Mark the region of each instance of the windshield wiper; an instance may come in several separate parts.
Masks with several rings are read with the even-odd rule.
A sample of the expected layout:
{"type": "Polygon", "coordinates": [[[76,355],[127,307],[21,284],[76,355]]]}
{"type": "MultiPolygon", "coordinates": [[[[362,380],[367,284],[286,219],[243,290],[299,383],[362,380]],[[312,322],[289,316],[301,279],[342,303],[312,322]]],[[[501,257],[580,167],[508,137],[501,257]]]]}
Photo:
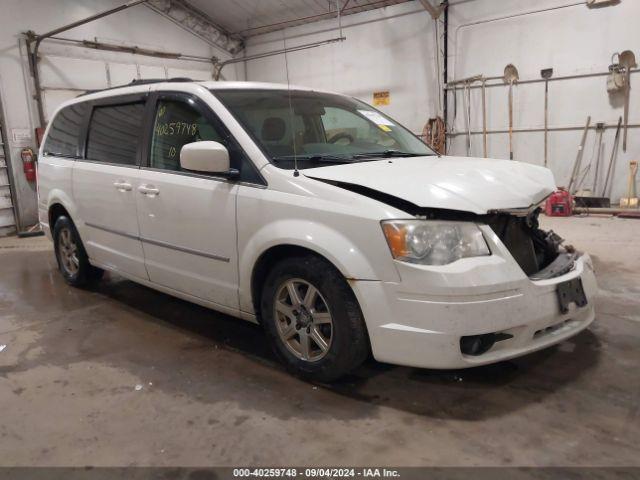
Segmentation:
{"type": "Polygon", "coordinates": [[[386,150],[384,151],[379,151],[375,152],[363,153],[353,155],[353,158],[357,159],[364,158],[380,157],[384,158],[395,157],[413,157],[426,156],[431,155],[427,153],[425,154],[408,152],[404,152],[396,150],[386,150]]]}
{"type": "Polygon", "coordinates": [[[316,154],[314,155],[301,155],[293,156],[295,155],[278,156],[272,157],[272,160],[276,162],[283,161],[292,161],[297,158],[297,160],[302,161],[307,161],[319,163],[348,163],[352,161],[352,159],[347,157],[343,157],[334,155],[316,154]]]}
{"type": "MultiPolygon", "coordinates": [[[[381,158],[400,157],[415,157],[424,156],[430,154],[423,154],[408,152],[404,152],[396,150],[387,150],[381,151],[355,154],[348,157],[328,154],[297,155],[297,159],[299,161],[305,161],[317,163],[351,163],[358,160],[381,158]]],[[[296,156],[292,155],[285,155],[283,156],[276,156],[272,157],[272,160],[277,163],[283,161],[294,161],[296,156]]]]}

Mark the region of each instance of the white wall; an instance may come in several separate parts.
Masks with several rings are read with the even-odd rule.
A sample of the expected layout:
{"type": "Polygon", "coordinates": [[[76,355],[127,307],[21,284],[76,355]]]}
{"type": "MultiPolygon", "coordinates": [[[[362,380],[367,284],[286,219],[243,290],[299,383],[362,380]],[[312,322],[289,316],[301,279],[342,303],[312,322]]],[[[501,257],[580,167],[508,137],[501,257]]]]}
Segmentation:
{"type": "MultiPolygon", "coordinates": [[[[554,77],[583,73],[606,71],[614,52],[631,48],[640,59],[640,38],[634,18],[640,18],[640,0],[622,0],[619,5],[589,10],[584,3],[566,8],[556,8],[579,0],[453,0],[449,10],[449,80],[483,73],[486,77],[502,75],[505,66],[511,62],[518,68],[521,80],[539,78],[541,68],[554,68],[554,77]],[[528,11],[553,9],[545,12],[522,15],[528,11]],[[520,15],[510,19],[490,20],[512,15],[520,15]]],[[[421,131],[427,119],[438,112],[433,21],[417,1],[344,17],[346,42],[288,54],[290,81],[294,83],[346,93],[371,102],[373,90],[391,91],[391,106],[381,108],[416,133],[421,131]]],[[[606,91],[606,76],[549,83],[549,126],[583,126],[589,114],[594,125],[598,120],[615,127],[623,106],[619,98],[610,99],[606,91]]],[[[544,83],[514,86],[514,127],[519,128],[540,128],[544,121],[544,83]]],[[[558,185],[566,185],[582,132],[576,130],[549,133],[549,166],[555,173],[558,185]]],[[[627,153],[620,148],[613,183],[612,200],[617,201],[625,191],[629,160],[637,157],[640,150],[639,128],[629,128],[627,153]]],[[[487,87],[488,128],[502,130],[508,128],[507,87],[487,87]]],[[[288,47],[335,36],[335,19],[287,29],[288,47]]],[[[514,134],[515,159],[536,164],[544,164],[543,133],[514,134]]],[[[247,79],[286,82],[284,56],[247,62],[247,79]]],[[[247,55],[283,48],[282,31],[249,39],[247,55]]],[[[492,158],[509,158],[507,133],[489,135],[488,152],[492,158]]],[[[633,74],[629,124],[640,123],[640,104],[638,95],[640,75],[633,74]]],[[[482,130],[481,99],[479,90],[472,90],[471,130],[482,130]]],[[[452,137],[449,154],[466,155],[466,141],[464,135],[452,137]]],[[[603,160],[609,161],[615,128],[605,130],[603,142],[603,160]]],[[[458,115],[453,126],[455,132],[465,131],[461,92],[457,94],[458,115]]],[[[595,132],[590,130],[582,164],[589,163],[595,146],[595,132]]],[[[482,156],[482,135],[473,135],[471,155],[482,156]]],[[[449,105],[449,122],[453,120],[453,101],[449,105]]]]}
{"type": "MultiPolygon", "coordinates": [[[[4,104],[14,175],[13,181],[17,190],[22,223],[28,225],[37,222],[37,209],[34,185],[25,181],[20,160],[20,148],[29,146],[35,149],[35,139],[19,142],[11,142],[11,134],[14,129],[26,129],[32,132],[38,125],[38,115],[32,97],[32,80],[27,66],[24,46],[20,44],[23,32],[30,30],[42,33],[121,4],[123,0],[58,0],[54,1],[24,0],[2,0],[0,7],[0,91],[4,104]]],[[[41,45],[42,59],[40,63],[42,84],[49,87],[104,88],[108,86],[105,63],[110,67],[112,85],[127,83],[137,76],[138,68],[142,78],[172,76],[196,75],[203,78],[210,78],[211,66],[206,64],[159,59],[151,57],[84,49],[46,41],[41,45]]],[[[222,59],[230,58],[225,52],[213,48],[146,7],[140,5],[61,34],[65,37],[139,46],[157,50],[210,57],[214,55],[222,59]]],[[[52,90],[44,92],[46,117],[63,101],[78,95],[77,91],[52,90]]],[[[236,69],[231,67],[224,71],[228,78],[236,78],[236,69]]],[[[4,183],[2,174],[0,170],[0,184],[4,183]]],[[[244,69],[240,67],[238,71],[243,74],[244,69]]]]}
{"type": "MultiPolygon", "coordinates": [[[[437,104],[434,35],[433,21],[415,1],[408,3],[347,16],[343,18],[343,33],[347,41],[287,54],[291,83],[348,94],[370,103],[374,91],[389,90],[391,98],[390,105],[379,108],[415,131],[421,131],[428,118],[435,111],[437,104]]],[[[336,19],[314,23],[252,38],[247,43],[247,56],[283,48],[283,34],[287,36],[286,44],[288,48],[294,46],[337,37],[339,33],[333,29],[338,25],[336,19]]],[[[285,57],[280,55],[247,62],[247,79],[257,81],[286,82],[285,57]]]]}
{"type": "MultiPolygon", "coordinates": [[[[506,65],[512,63],[518,68],[520,79],[540,79],[540,69],[553,67],[555,77],[586,73],[606,72],[613,53],[631,48],[640,61],[640,36],[634,18],[640,17],[640,0],[622,0],[619,5],[591,10],[583,3],[563,8],[556,7],[579,3],[575,0],[511,0],[507,1],[476,0],[454,3],[450,10],[449,62],[451,78],[462,78],[478,74],[501,76],[506,65]],[[525,13],[549,9],[537,13],[525,13]],[[513,18],[497,18],[518,15],[513,18]]],[[[606,90],[606,76],[552,81],[549,85],[549,127],[583,126],[590,114],[592,125],[601,121],[614,128],[605,129],[601,165],[609,162],[617,122],[623,111],[621,97],[610,98],[606,90]]],[[[514,128],[539,128],[544,126],[544,82],[514,86],[514,128]]],[[[549,166],[554,172],[558,185],[567,185],[582,134],[581,130],[549,132],[549,166]]],[[[629,128],[626,154],[620,145],[613,182],[612,201],[618,201],[621,195],[626,194],[628,162],[640,153],[639,128],[629,128]]],[[[515,159],[542,165],[544,160],[544,134],[539,132],[513,134],[515,159]]],[[[488,129],[502,129],[508,128],[508,88],[504,86],[487,88],[488,129]]],[[[632,74],[629,124],[640,124],[640,75],[632,74]]],[[[488,150],[491,157],[508,158],[508,134],[489,135],[488,150]]],[[[472,91],[472,130],[482,130],[480,89],[472,91]]],[[[597,150],[596,130],[589,130],[582,165],[589,162],[597,150]]],[[[454,128],[457,132],[466,130],[462,105],[462,92],[458,92],[458,113],[454,128]]],[[[466,155],[466,140],[464,135],[454,137],[450,151],[466,155]]],[[[482,135],[472,135],[472,155],[482,155],[482,135]]]]}

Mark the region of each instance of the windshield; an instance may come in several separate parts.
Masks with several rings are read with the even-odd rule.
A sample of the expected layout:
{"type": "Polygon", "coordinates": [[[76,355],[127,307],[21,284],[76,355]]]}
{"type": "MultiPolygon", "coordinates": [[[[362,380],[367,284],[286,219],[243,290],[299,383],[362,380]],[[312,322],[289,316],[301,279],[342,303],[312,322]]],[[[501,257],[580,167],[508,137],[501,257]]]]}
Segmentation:
{"type": "Polygon", "coordinates": [[[393,120],[363,102],[344,96],[316,92],[277,90],[246,90],[232,89],[212,91],[233,114],[268,155],[277,167],[293,170],[296,156],[299,169],[316,167],[328,163],[347,163],[389,157],[436,155],[433,151],[417,137],[393,120]]]}

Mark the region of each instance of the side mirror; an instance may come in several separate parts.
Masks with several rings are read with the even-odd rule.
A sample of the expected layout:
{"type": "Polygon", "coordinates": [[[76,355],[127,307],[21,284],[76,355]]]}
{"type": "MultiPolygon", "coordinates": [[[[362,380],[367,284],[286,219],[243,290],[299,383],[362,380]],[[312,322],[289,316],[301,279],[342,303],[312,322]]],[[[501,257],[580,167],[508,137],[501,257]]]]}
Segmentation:
{"type": "Polygon", "coordinates": [[[237,175],[238,171],[230,168],[229,156],[228,151],[224,145],[214,141],[202,141],[185,144],[181,149],[180,154],[180,165],[182,169],[198,172],[214,173],[219,175],[232,177],[237,175]]]}

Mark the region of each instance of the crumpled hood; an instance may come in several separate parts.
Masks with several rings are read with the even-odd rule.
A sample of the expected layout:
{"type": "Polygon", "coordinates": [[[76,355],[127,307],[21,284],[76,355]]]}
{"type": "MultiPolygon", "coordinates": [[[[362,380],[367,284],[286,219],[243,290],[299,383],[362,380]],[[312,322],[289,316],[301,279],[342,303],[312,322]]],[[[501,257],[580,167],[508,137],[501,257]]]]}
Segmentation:
{"type": "Polygon", "coordinates": [[[538,203],[555,190],[556,186],[552,172],[546,168],[516,161],[447,156],[439,157],[424,157],[394,158],[308,169],[301,172],[307,177],[316,179],[347,183],[371,189],[406,200],[420,207],[448,209],[484,214],[492,210],[526,208],[538,203]]]}

